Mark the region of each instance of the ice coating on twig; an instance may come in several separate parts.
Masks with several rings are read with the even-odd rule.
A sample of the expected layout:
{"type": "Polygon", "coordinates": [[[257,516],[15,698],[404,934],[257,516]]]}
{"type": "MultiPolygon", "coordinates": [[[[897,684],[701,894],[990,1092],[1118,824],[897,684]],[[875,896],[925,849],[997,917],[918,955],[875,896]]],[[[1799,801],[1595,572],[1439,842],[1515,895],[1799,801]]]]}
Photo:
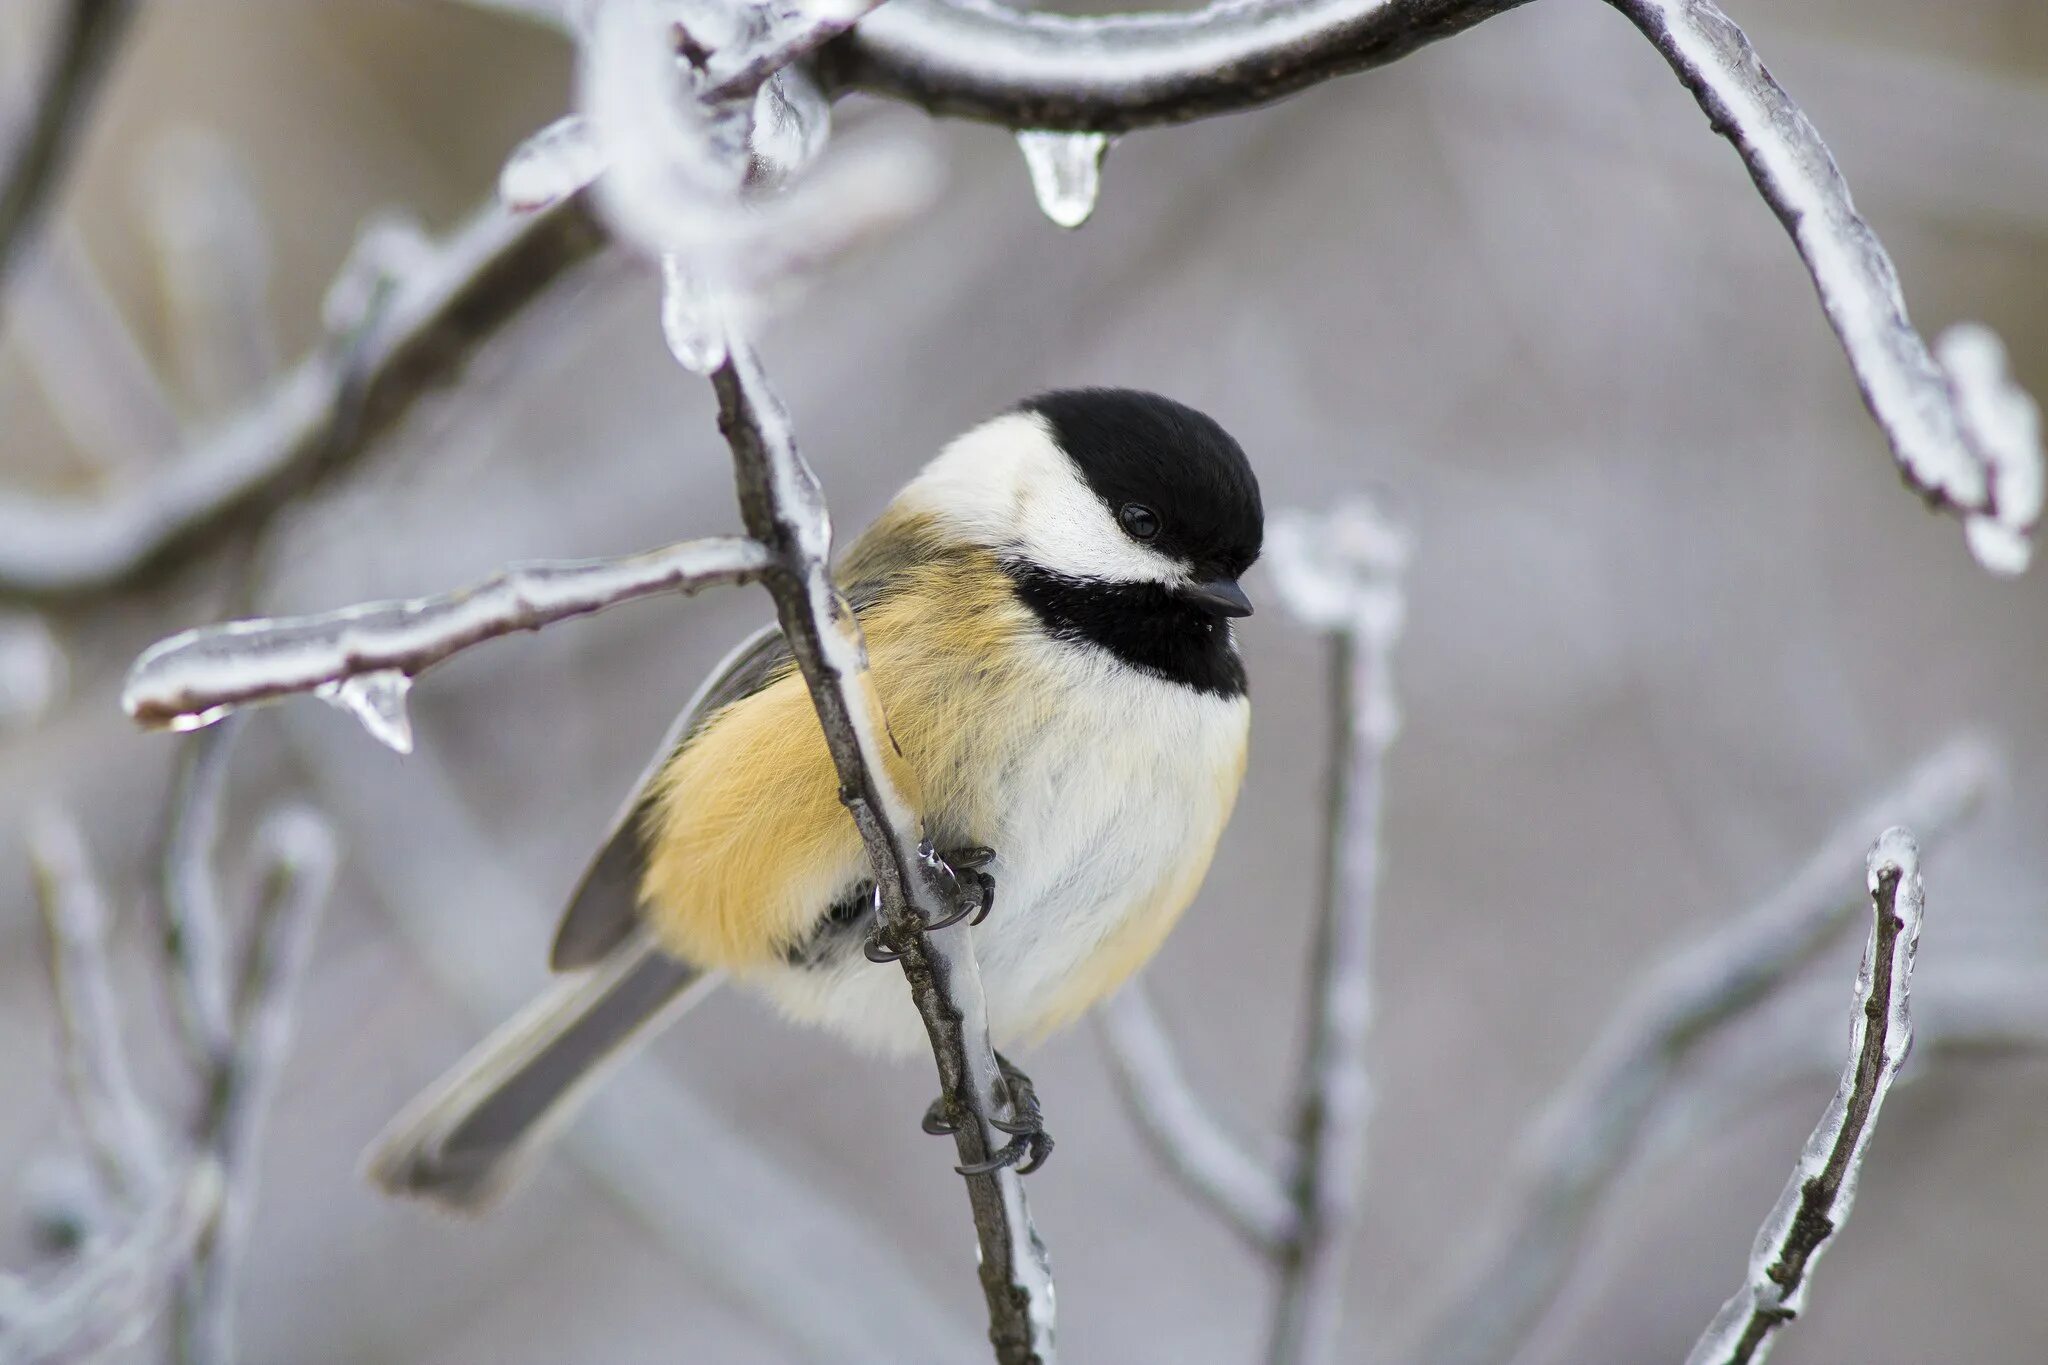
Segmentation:
{"type": "Polygon", "coordinates": [[[324,683],[314,689],[314,696],[357,720],[371,737],[398,753],[411,753],[413,746],[413,735],[407,700],[412,684],[411,676],[397,668],[357,674],[324,683]]]}
{"type": "Polygon", "coordinates": [[[1970,516],[1965,526],[1972,553],[1985,568],[2012,576],[2026,570],[2031,552],[2031,536],[2043,511],[2044,481],[2040,406],[2011,378],[2004,346],[1991,328],[1970,322],[1948,328],[1936,342],[1935,354],[1951,385],[1962,430],[1987,466],[1996,512],[1970,516]]]}
{"type": "Polygon", "coordinates": [[[527,138],[513,152],[501,170],[497,190],[500,202],[514,212],[533,212],[569,197],[597,178],[605,168],[606,155],[588,120],[578,113],[558,119],[527,138]]]}
{"type": "MultiPolygon", "coordinates": [[[[1399,519],[1371,497],[1350,496],[1323,513],[1284,509],[1270,518],[1263,557],[1283,606],[1298,620],[1316,630],[1349,634],[1371,650],[1385,651],[1398,639],[1406,613],[1403,579],[1412,550],[1412,534],[1399,519]]],[[[1385,691],[1366,710],[1373,724],[1388,727],[1387,734],[1372,737],[1382,745],[1390,742],[1399,724],[1399,708],[1391,692],[1391,673],[1383,668],[1371,670],[1364,685],[1385,691]]]]}
{"type": "Polygon", "coordinates": [[[1066,229],[1079,228],[1092,215],[1100,192],[1101,165],[1109,143],[1109,135],[1095,132],[1073,133],[1026,129],[1015,136],[1025,162],[1038,206],[1051,223],[1066,229]]]}
{"type": "Polygon", "coordinates": [[[663,285],[661,319],[664,338],[673,358],[691,373],[708,374],[724,362],[727,352],[722,308],[702,279],[692,273],[680,254],[668,253],[661,258],[663,285]]]}
{"type": "Polygon", "coordinates": [[[712,537],[620,559],[542,562],[511,566],[476,586],[435,597],[365,604],[315,616],[239,621],[199,628],[171,637],[145,652],[130,671],[121,700],[126,713],[143,724],[187,731],[212,723],[237,707],[340,684],[361,674],[393,673],[410,678],[474,644],[662,592],[686,592],[751,578],[769,562],[765,549],[743,538],[712,537]]]}
{"type": "Polygon", "coordinates": [[[1776,1330],[1802,1312],[1813,1266],[1850,1214],[1867,1145],[1885,1098],[1912,1044],[1910,985],[1924,908],[1917,845],[1908,830],[1894,826],[1881,834],[1867,856],[1867,883],[1875,919],[1859,973],[1848,1057],[1836,1093],[1813,1132],[1788,1183],[1754,1241],[1746,1284],[1726,1304],[1689,1354],[1686,1365],[1751,1365],[1767,1358],[1776,1330]]]}
{"type": "Polygon", "coordinates": [[[415,220],[405,213],[389,211],[375,215],[362,226],[348,256],[322,298],[322,321],[332,338],[346,338],[367,324],[399,280],[426,277],[434,266],[437,249],[432,239],[415,220]]]}

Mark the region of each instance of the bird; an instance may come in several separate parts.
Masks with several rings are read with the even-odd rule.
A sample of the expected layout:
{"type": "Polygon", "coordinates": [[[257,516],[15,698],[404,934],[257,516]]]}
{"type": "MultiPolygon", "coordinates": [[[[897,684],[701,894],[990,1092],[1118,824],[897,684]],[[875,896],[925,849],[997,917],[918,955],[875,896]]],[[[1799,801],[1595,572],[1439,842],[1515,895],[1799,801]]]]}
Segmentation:
{"type": "MultiPolygon", "coordinates": [[[[1043,392],[959,435],[906,484],[834,565],[835,584],[862,626],[896,780],[923,826],[924,839],[980,912],[971,933],[997,1049],[1033,1042],[1080,1017],[1151,959],[1202,885],[1242,784],[1251,721],[1246,672],[1232,623],[1253,610],[1240,581],[1262,550],[1263,510],[1257,478],[1241,445],[1205,413],[1153,393],[1121,387],[1043,392]]],[[[625,1056],[724,980],[760,993],[792,1019],[831,1031],[866,1053],[905,1056],[928,1043],[903,979],[869,960],[875,889],[803,679],[778,628],[769,625],[731,652],[681,712],[569,901],[550,949],[556,982],[396,1117],[367,1153],[365,1171],[383,1190],[467,1213],[485,1210],[517,1185],[584,1096],[625,1056]]],[[[1018,1137],[991,1160],[1033,1169],[1050,1149],[1029,1079],[999,1050],[1018,1137]]],[[[926,1119],[927,1131],[947,1131],[939,1102],[926,1119]]]]}

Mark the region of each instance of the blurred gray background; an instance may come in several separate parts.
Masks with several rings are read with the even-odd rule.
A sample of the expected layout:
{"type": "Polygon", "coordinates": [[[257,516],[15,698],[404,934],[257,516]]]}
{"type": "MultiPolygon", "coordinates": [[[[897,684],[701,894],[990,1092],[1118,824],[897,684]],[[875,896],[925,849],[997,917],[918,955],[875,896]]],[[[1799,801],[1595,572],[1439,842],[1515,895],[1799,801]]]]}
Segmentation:
{"type": "MultiPolygon", "coordinates": [[[[1775,885],[1834,823],[1949,732],[1980,726],[2010,755],[2011,791],[1929,861],[1924,988],[1970,947],[2048,957],[2048,633],[2041,575],[1997,581],[1971,564],[1959,528],[1903,492],[1783,232],[1657,55],[1604,5],[1554,0],[1263,112],[1128,138],[1111,150],[1098,214],[1071,236],[1039,218],[1008,135],[851,102],[838,115],[916,130],[950,167],[938,208],[828,281],[766,335],[763,350],[846,529],[860,525],[947,436],[1036,388],[1073,381],[1149,385],[1212,411],[1253,453],[1271,508],[1376,485],[1407,507],[1419,534],[1399,681],[1408,719],[1389,772],[1373,1131],[1346,1336],[1356,1360],[1406,1339],[1449,1286],[1504,1185],[1506,1153],[1638,971],[1775,885]]],[[[253,1362],[770,1362],[800,1358],[789,1332],[705,1273],[718,1247],[677,1255],[562,1159],[489,1222],[457,1224],[374,1198],[354,1170],[363,1143],[485,1029],[399,927],[431,912],[465,927],[462,953],[539,979],[553,912],[628,784],[699,673],[764,614],[751,592],[634,607],[470,652],[416,690],[419,753],[399,759],[309,700],[257,720],[236,783],[236,810],[300,790],[336,818],[347,856],[272,1130],[244,1311],[253,1362]]],[[[570,53],[544,28],[434,0],[179,0],[145,6],[62,209],[156,362],[176,369],[136,205],[162,135],[185,123],[218,130],[245,165],[274,229],[271,300],[289,354],[315,336],[320,295],[366,214],[400,204],[438,230],[489,193],[504,154],[569,102],[570,53]]],[[[262,605],[301,611],[456,586],[512,558],[619,553],[736,524],[709,392],[664,353],[652,269],[617,256],[582,274],[278,533],[262,605]]],[[[1822,131],[1896,260],[1922,329],[1982,318],[2005,336],[2024,384],[2048,393],[2048,19],[2030,0],[1750,0],[1734,13],[1822,131]]],[[[1886,1109],[1856,1214],[1777,1357],[1790,1365],[2048,1360],[2048,1064],[1941,1059],[1886,1109]]],[[[174,740],[132,731],[115,704],[121,672],[139,648],[216,611],[219,574],[201,567],[108,600],[48,610],[70,674],[48,713],[0,737],[0,1249],[24,1261],[19,1175],[69,1142],[17,830],[40,802],[78,810],[124,909],[139,898],[174,740]]],[[[1266,609],[1243,628],[1256,705],[1249,784],[1206,889],[1149,976],[1203,1090],[1246,1132],[1281,1115],[1296,1044],[1325,738],[1318,644],[1266,609]]],[[[1265,1271],[1141,1151],[1086,1027],[1030,1056],[1060,1153],[1029,1189],[1058,1274],[1064,1355],[1075,1362],[1242,1362],[1255,1357],[1268,1304],[1265,1271]]],[[[918,1134],[932,1071],[857,1059],[728,993],[659,1044],[657,1062],[747,1143],[865,1219],[969,1335],[980,1330],[969,1230],[948,1147],[918,1134]]],[[[1664,1147],[1622,1181],[1564,1311],[1529,1356],[1543,1362],[1675,1361],[1740,1278],[1750,1239],[1831,1087],[1857,948],[1845,938],[1822,966],[1819,1036],[1757,1043],[1817,1059],[1664,1147]]],[[[73,451],[21,361],[36,333],[14,324],[0,349],[0,466],[10,487],[65,493],[107,477],[73,451]]],[[[168,1016],[148,986],[146,926],[122,924],[137,1044],[161,1053],[168,1016]]]]}

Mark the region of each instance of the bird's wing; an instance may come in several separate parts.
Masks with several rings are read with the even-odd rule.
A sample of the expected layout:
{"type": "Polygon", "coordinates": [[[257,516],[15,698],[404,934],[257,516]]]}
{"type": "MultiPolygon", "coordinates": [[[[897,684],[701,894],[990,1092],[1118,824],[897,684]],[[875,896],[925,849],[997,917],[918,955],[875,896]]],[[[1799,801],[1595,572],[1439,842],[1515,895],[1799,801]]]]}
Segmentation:
{"type": "Polygon", "coordinates": [[[728,705],[751,695],[782,674],[791,661],[791,652],[778,627],[772,624],[755,632],[728,654],[678,716],[610,828],[605,841],[576,888],[558,926],[549,957],[553,970],[564,971],[593,965],[631,935],[639,922],[638,896],[645,862],[640,824],[654,781],[700,723],[728,705]]]}

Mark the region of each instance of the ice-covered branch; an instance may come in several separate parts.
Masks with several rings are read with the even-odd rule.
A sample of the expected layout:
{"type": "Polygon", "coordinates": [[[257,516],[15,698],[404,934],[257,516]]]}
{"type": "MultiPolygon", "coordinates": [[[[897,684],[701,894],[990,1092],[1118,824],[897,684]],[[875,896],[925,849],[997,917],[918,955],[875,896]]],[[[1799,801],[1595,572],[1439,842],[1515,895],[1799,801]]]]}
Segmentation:
{"type": "Polygon", "coordinates": [[[0,284],[5,284],[14,261],[47,210],[68,162],[87,126],[91,107],[135,7],[135,0],[66,0],[62,7],[55,47],[45,64],[43,85],[17,146],[5,149],[7,162],[0,174],[0,284]]]}
{"type": "Polygon", "coordinates": [[[1361,1179],[1371,1094],[1366,1046],[1372,1011],[1372,938],[1378,871],[1383,758],[1400,728],[1390,665],[1405,613],[1402,580],[1411,546],[1404,527],[1372,501],[1360,497],[1318,515],[1290,512],[1275,517],[1268,538],[1268,561],[1282,600],[1292,615],[1329,638],[1332,758],[1326,794],[1322,880],[1310,972],[1306,1037],[1284,1179],[1276,1179],[1232,1141],[1187,1085],[1168,1035],[1134,987],[1105,1011],[1104,1035],[1127,1102],[1166,1167],[1271,1257],[1279,1285],[1266,1358],[1275,1365],[1326,1361],[1333,1353],[1341,1314],[1344,1255],[1361,1179]]]}
{"type": "Polygon", "coordinates": [[[145,475],[95,500],[0,493],[0,593],[59,596],[113,587],[182,550],[193,548],[240,513],[274,502],[308,480],[359,455],[399,421],[421,395],[457,376],[475,352],[566,271],[592,256],[608,239],[578,196],[540,213],[515,218],[494,207],[482,211],[384,285],[374,315],[363,319],[359,335],[329,339],[283,376],[253,405],[145,475]]]}
{"type": "Polygon", "coordinates": [[[1875,920],[1863,958],[1847,1062],[1834,1097],[1812,1135],[1783,1193],[1757,1235],[1746,1285],[1730,1298],[1688,1356],[1688,1365],[1749,1365],[1767,1358],[1775,1332],[1803,1310],[1811,1269],[1850,1213],[1869,1139],[1885,1098],[1912,1043],[1910,984],[1924,907],[1917,847],[1909,831],[1893,826],[1880,836],[1867,858],[1868,888],[1875,920]]]}
{"type": "Polygon", "coordinates": [[[1698,101],[1713,127],[1736,148],[1763,198],[1784,224],[1805,263],[1871,412],[1888,439],[1902,477],[1934,505],[1964,518],[1972,550],[1987,569],[2014,574],[2025,568],[2042,506],[2042,448],[2033,404],[2004,377],[2001,351],[1980,327],[1962,333],[1936,360],[1908,318],[1896,269],[1875,233],[1855,209],[1847,183],[1811,121],[1767,70],[1739,27],[1710,0],[1609,0],[1649,38],[1698,101]]]}
{"type": "Polygon", "coordinates": [[[1983,740],[1954,739],[1916,766],[1895,788],[1836,828],[1782,887],[1648,972],[1613,1013],[1598,1039],[1551,1100],[1518,1154],[1514,1210],[1476,1236],[1480,1257],[1436,1315],[1434,1327],[1410,1358],[1431,1365],[1496,1365],[1511,1358],[1553,1301],[1577,1256],[1600,1198],[1645,1138],[1646,1129],[1682,1068],[1726,1028],[1775,993],[1820,954],[1866,899],[1849,877],[1871,829],[1908,823],[1933,841],[1954,829],[1998,783],[2002,764],[1983,740]]]}
{"type": "Polygon", "coordinates": [[[1297,1221],[1295,1204],[1282,1179],[1223,1128],[1193,1089],[1162,1021],[1140,980],[1129,983],[1101,1008],[1098,1017],[1108,1057],[1125,1105],[1155,1155],[1172,1175],[1261,1251],[1272,1253],[1293,1236],[1297,1221]]]}
{"type": "MultiPolygon", "coordinates": [[[[774,598],[782,631],[806,680],[841,782],[841,795],[868,851],[880,902],[876,939],[900,961],[930,1038],[959,1153],[966,1167],[987,1165],[1005,1146],[991,1120],[1014,1118],[989,1038],[981,979],[966,926],[934,931],[929,926],[957,917],[962,889],[920,840],[916,817],[895,785],[858,623],[830,576],[831,527],[822,489],[795,444],[787,414],[772,393],[749,345],[734,337],[726,361],[711,375],[720,403],[720,425],[731,447],[743,519],[749,534],[772,551],[775,563],[763,580],[774,598]]],[[[980,1268],[997,1358],[1009,1365],[1049,1365],[1053,1358],[1054,1308],[1050,1269],[1014,1167],[1001,1167],[966,1179],[981,1249],[980,1268]]]]}
{"type": "Polygon", "coordinates": [[[657,594],[693,592],[709,586],[746,581],[766,569],[771,559],[762,545],[737,537],[711,537],[619,559],[541,562],[508,567],[477,586],[434,597],[366,604],[315,616],[238,621],[186,631],[151,648],[133,666],[123,693],[123,707],[144,725],[186,730],[209,724],[241,706],[310,691],[333,697],[356,711],[384,715],[387,735],[403,722],[402,692],[413,677],[472,645],[657,594]],[[377,690],[399,692],[394,713],[377,690]]]}
{"type": "Polygon", "coordinates": [[[92,874],[82,836],[68,818],[52,813],[39,818],[30,833],[30,852],[39,904],[48,939],[48,964],[59,1024],[67,1084],[85,1138],[106,1187],[130,1210],[156,1195],[168,1169],[163,1135],[149,1106],[136,1088],[121,1033],[120,1014],[108,972],[108,909],[92,874]]]}
{"type": "Polygon", "coordinates": [[[222,1193],[194,1245],[190,1266],[181,1275],[171,1317],[175,1359],[185,1365],[221,1365],[234,1359],[234,1302],[255,1200],[263,1128],[289,1046],[297,998],[338,860],[335,838],[324,818],[307,808],[287,806],[269,815],[254,836],[260,868],[257,895],[235,982],[232,1043],[202,1075],[203,1106],[196,1128],[196,1145],[222,1173],[222,1193]]]}

